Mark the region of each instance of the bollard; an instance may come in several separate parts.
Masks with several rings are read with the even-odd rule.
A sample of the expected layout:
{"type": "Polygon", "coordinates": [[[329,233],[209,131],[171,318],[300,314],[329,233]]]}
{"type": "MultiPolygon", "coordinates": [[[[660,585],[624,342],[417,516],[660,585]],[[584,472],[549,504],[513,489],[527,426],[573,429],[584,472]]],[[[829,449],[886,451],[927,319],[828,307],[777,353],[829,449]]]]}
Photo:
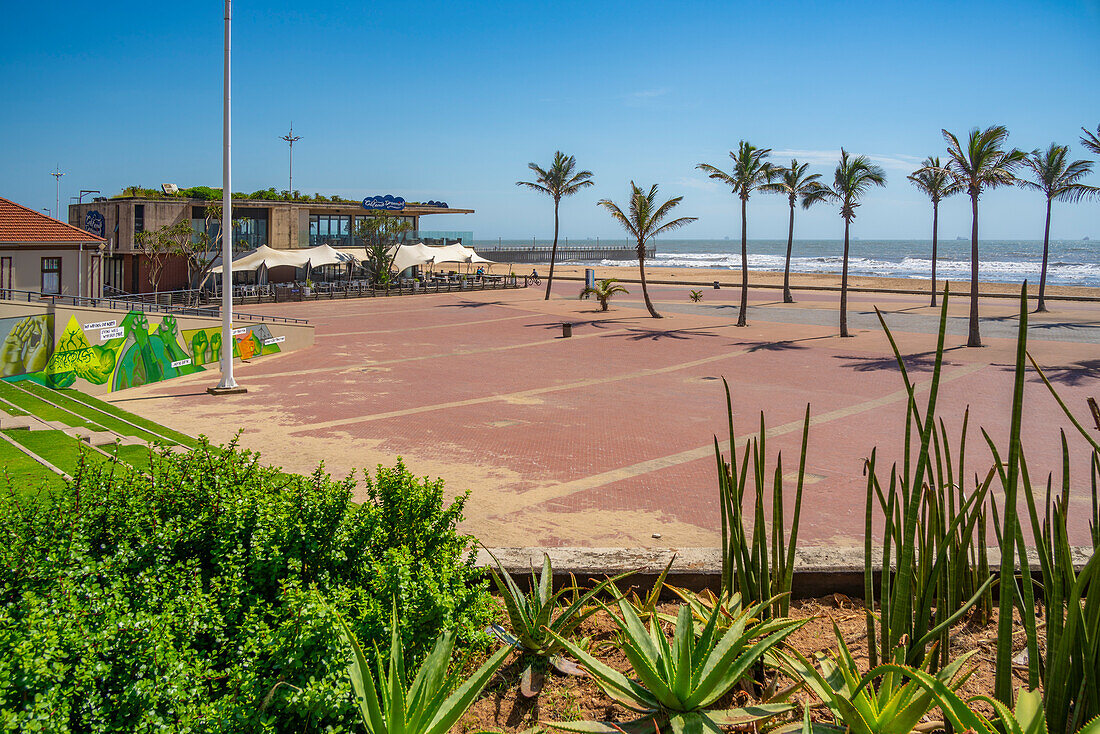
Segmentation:
{"type": "Polygon", "coordinates": [[[714,281],[713,284],[713,288],[716,289],[720,289],[720,285],[718,281],[714,281]]]}
{"type": "Polygon", "coordinates": [[[563,332],[562,334],[563,338],[572,337],[572,323],[563,323],[562,326],[563,332]]]}

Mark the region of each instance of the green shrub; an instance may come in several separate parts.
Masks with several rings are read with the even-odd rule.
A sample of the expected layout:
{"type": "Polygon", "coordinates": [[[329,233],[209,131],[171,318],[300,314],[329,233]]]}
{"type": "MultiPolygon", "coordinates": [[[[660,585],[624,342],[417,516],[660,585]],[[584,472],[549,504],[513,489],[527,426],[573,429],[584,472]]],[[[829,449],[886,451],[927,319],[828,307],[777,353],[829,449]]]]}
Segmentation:
{"type": "Polygon", "coordinates": [[[308,478],[260,466],[256,455],[232,445],[221,451],[205,444],[189,454],[158,454],[150,477],[109,462],[79,467],[72,484],[32,505],[8,490],[0,501],[0,681],[0,724],[4,729],[92,732],[168,729],[175,731],[250,731],[357,730],[356,716],[336,621],[311,589],[316,586],[364,643],[387,641],[394,598],[398,600],[400,635],[410,660],[422,658],[442,629],[454,629],[460,641],[476,639],[491,614],[485,584],[473,566],[469,539],[456,533],[465,497],[445,506],[442,481],[416,480],[400,462],[366,479],[367,503],[353,504],[354,480],[333,481],[319,469],[308,478]]]}

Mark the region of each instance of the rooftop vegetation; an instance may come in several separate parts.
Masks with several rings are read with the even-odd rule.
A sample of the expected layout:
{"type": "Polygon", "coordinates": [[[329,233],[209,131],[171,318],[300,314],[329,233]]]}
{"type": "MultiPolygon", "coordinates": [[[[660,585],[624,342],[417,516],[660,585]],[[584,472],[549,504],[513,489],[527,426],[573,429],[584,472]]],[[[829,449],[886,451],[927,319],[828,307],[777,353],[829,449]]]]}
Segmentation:
{"type": "MultiPolygon", "coordinates": [[[[233,200],[279,201],[305,203],[335,203],[360,204],[360,199],[351,199],[337,195],[327,195],[315,192],[310,194],[299,191],[278,190],[273,187],[251,192],[233,192],[233,200]]],[[[119,193],[112,196],[113,199],[133,198],[170,200],[175,199],[193,199],[209,201],[222,201],[222,189],[205,186],[198,186],[182,188],[175,194],[166,194],[159,188],[148,188],[136,185],[126,187],[119,193]]],[[[417,205],[421,202],[410,202],[406,204],[417,205]]]]}

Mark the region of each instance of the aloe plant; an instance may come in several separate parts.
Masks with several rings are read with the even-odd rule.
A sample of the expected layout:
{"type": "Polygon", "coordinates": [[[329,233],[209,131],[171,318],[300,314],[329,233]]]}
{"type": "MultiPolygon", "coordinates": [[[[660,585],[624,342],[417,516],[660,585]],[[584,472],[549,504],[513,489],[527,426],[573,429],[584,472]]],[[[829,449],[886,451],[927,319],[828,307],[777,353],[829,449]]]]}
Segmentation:
{"type": "MultiPolygon", "coordinates": [[[[515,638],[511,638],[502,630],[494,630],[497,636],[515,645],[528,657],[546,659],[558,672],[575,675],[581,671],[559,655],[563,648],[562,639],[571,636],[580,625],[601,608],[593,602],[597,596],[616,581],[630,574],[625,573],[604,580],[585,593],[580,595],[577,583],[552,593],[553,570],[548,554],[543,554],[542,574],[531,573],[531,592],[526,595],[492,552],[486,549],[496,565],[496,569],[489,569],[505,607],[515,638]],[[569,594],[568,604],[561,603],[569,594]]],[[[542,682],[532,662],[526,666],[522,675],[521,690],[527,696],[538,695],[542,682]]]]}
{"type": "Polygon", "coordinates": [[[340,635],[353,652],[348,670],[364,725],[369,734],[446,734],[476,701],[492,677],[512,651],[509,646],[496,651],[471,677],[461,680],[458,671],[449,671],[455,636],[453,631],[443,632],[408,686],[403,650],[398,631],[396,610],[393,615],[388,667],[383,670],[381,656],[376,647],[377,680],[371,671],[371,666],[354,634],[339,614],[340,635]]]}
{"type": "Polygon", "coordinates": [[[964,489],[967,419],[966,413],[954,457],[946,425],[936,417],[939,384],[941,380],[949,294],[946,288],[942,299],[936,353],[924,412],[917,406],[917,389],[908,374],[905,361],[882,314],[876,311],[894,354],[908,395],[902,463],[891,466],[888,481],[880,478],[875,449],[866,463],[867,482],[865,520],[865,607],[871,665],[890,659],[897,644],[906,641],[904,662],[911,666],[921,665],[930,646],[937,642],[941,657],[931,665],[946,665],[949,657],[948,628],[976,605],[986,613],[991,606],[991,579],[985,547],[986,503],[995,474],[993,470],[968,493],[964,489]],[[872,546],[872,522],[876,505],[884,520],[878,616],[873,610],[875,550],[872,546]]]}
{"type": "MultiPolygon", "coordinates": [[[[839,628],[833,623],[839,651],[834,655],[818,654],[816,668],[806,657],[796,652],[781,655],[790,674],[801,681],[828,709],[834,719],[835,725],[812,723],[812,730],[826,734],[833,732],[850,732],[854,734],[901,734],[942,727],[942,723],[921,722],[938,706],[936,696],[915,678],[916,670],[902,664],[907,650],[902,646],[895,647],[893,666],[883,666],[862,676],[839,628]]],[[[951,691],[957,691],[974,672],[961,670],[976,650],[957,658],[934,674],[929,670],[935,656],[928,657],[925,673],[951,691]]],[[[801,725],[796,724],[783,728],[788,731],[797,731],[801,725]]]]}
{"type": "Polygon", "coordinates": [[[789,613],[789,594],[792,583],[804,481],[810,414],[809,404],[806,408],[794,500],[793,516],[788,530],[785,525],[782,453],[777,458],[774,473],[767,466],[766,430],[762,413],[758,435],[746,443],[738,470],[731,394],[728,383],[723,379],[726,394],[730,461],[725,462],[716,436],[714,442],[718,473],[721,510],[722,567],[721,590],[727,598],[736,592],[755,602],[774,601],[762,611],[766,616],[783,617],[789,613]],[[745,492],[751,466],[753,497],[752,518],[746,517],[745,492]],[[764,510],[770,478],[771,528],[767,524],[764,510]]]}
{"type": "Polygon", "coordinates": [[[720,611],[715,607],[700,635],[696,637],[691,611],[686,605],[679,608],[671,644],[658,619],[652,619],[647,629],[627,600],[620,596],[616,601],[622,618],[612,615],[623,634],[622,650],[631,665],[637,681],[603,663],[569,640],[559,638],[560,643],[581,661],[597,684],[614,700],[642,716],[629,724],[589,721],[550,723],[553,728],[588,734],[613,734],[617,732],[652,734],[655,730],[683,734],[707,731],[718,733],[723,726],[744,726],[793,710],[793,706],[783,703],[764,703],[739,709],[723,710],[709,708],[746,678],[756,663],[809,620],[780,619],[756,622],[768,604],[761,603],[744,610],[723,633],[718,626],[720,611]]]}

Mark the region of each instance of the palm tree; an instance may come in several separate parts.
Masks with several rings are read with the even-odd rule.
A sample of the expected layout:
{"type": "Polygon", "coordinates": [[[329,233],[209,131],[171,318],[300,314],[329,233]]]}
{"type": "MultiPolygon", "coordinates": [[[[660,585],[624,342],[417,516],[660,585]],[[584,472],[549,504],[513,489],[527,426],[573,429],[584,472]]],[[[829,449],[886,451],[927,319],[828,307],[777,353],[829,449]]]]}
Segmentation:
{"type": "Polygon", "coordinates": [[[594,295],[601,306],[601,311],[609,311],[609,300],[617,293],[629,294],[629,292],[624,286],[614,284],[620,282],[616,279],[603,279],[597,282],[596,286],[586,286],[582,291],[580,295],[582,299],[590,295],[594,295]]]}
{"type": "Polygon", "coordinates": [[[1083,145],[1094,154],[1100,155],[1100,125],[1097,125],[1097,131],[1095,134],[1083,127],[1081,128],[1084,133],[1081,137],[1080,140],[1083,145]]]}
{"type": "Polygon", "coordinates": [[[727,173],[709,164],[698,164],[695,168],[707,172],[710,178],[718,180],[730,186],[741,201],[742,286],[740,308],[737,326],[747,326],[747,290],[748,286],[747,263],[747,202],[752,192],[764,184],[773,180],[776,170],[771,164],[765,161],[771,151],[770,149],[759,149],[745,141],[740,141],[737,154],[730,152],[729,156],[735,161],[732,173],[727,173]]]}
{"type": "Polygon", "coordinates": [[[860,204],[860,200],[872,185],[885,187],[886,183],[885,171],[863,155],[852,157],[842,147],[840,160],[835,170],[833,188],[823,187],[806,195],[815,200],[831,200],[840,203],[840,214],[845,224],[840,311],[840,337],[850,337],[847,325],[847,291],[850,225],[856,214],[855,210],[860,204]]]}
{"type": "Polygon", "coordinates": [[[776,167],[777,180],[761,185],[759,189],[766,192],[787,195],[790,209],[788,239],[784,274],[783,297],[785,303],[794,303],[789,284],[790,270],[793,242],[795,207],[800,196],[802,207],[807,209],[821,199],[809,195],[823,186],[818,181],[820,174],[806,175],[809,163],[800,164],[793,158],[789,167],[776,167]]]}
{"type": "Polygon", "coordinates": [[[559,233],[559,205],[563,197],[574,195],[584,188],[594,185],[592,172],[586,170],[575,173],[576,161],[574,156],[568,156],[557,150],[550,168],[546,170],[532,162],[527,165],[537,175],[536,182],[517,181],[516,185],[534,190],[552,197],[554,204],[554,235],[549,273],[546,286],[545,301],[550,299],[559,233]]]}
{"type": "Polygon", "coordinates": [[[938,207],[941,200],[960,192],[962,188],[954,178],[943,168],[939,157],[928,157],[922,163],[922,167],[908,176],[908,180],[931,199],[933,207],[933,220],[931,266],[931,306],[937,306],[936,275],[938,240],[938,207]]]}
{"type": "Polygon", "coordinates": [[[1083,198],[1096,196],[1100,189],[1079,182],[1092,171],[1092,162],[1084,160],[1067,162],[1069,147],[1052,143],[1045,152],[1034,151],[1024,158],[1023,163],[1032,173],[1033,179],[1019,179],[1018,184],[1023,188],[1041,192],[1046,197],[1046,214],[1041,272],[1037,308],[1038,312],[1046,311],[1045,300],[1045,287],[1048,263],[1051,207],[1053,201],[1078,202],[1083,198]]]}
{"type": "Polygon", "coordinates": [[[662,222],[681,201],[683,197],[674,197],[660,204],[656,202],[658,188],[655,183],[647,193],[631,181],[631,192],[628,212],[624,214],[618,205],[607,199],[598,201],[598,205],[606,209],[610,214],[636,241],[640,272],[640,278],[645,304],[652,318],[661,318],[653,306],[648,294],[644,265],[647,241],[657,236],[682,227],[698,219],[694,217],[682,217],[662,224],[662,222]]]}
{"type": "Polygon", "coordinates": [[[945,168],[970,196],[972,213],[971,252],[971,284],[968,347],[982,347],[978,317],[978,271],[979,263],[978,240],[978,201],[983,190],[1015,183],[1014,171],[1024,159],[1024,153],[1016,148],[1005,149],[1008,133],[1004,126],[994,125],[982,130],[974,127],[970,132],[965,149],[956,136],[946,130],[941,131],[948,144],[949,159],[945,168]]]}

